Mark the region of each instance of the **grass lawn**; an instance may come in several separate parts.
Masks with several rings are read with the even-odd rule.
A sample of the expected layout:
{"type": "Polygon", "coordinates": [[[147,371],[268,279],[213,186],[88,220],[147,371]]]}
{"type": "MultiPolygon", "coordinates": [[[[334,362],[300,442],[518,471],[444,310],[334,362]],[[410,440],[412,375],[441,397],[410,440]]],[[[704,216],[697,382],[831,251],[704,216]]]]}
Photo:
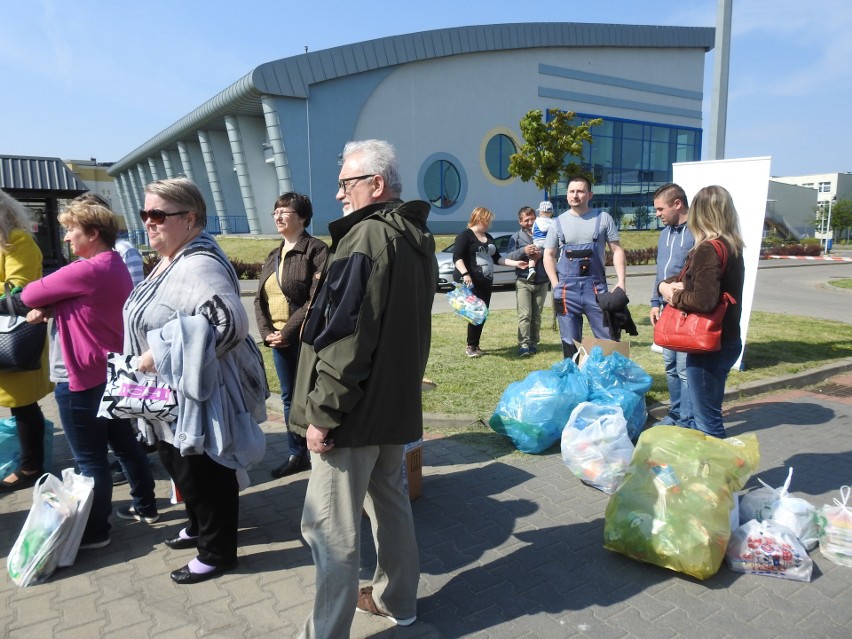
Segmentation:
{"type": "MultiPolygon", "coordinates": [[[[486,354],[480,359],[469,359],[464,355],[466,322],[452,314],[433,315],[432,349],[425,376],[437,383],[437,389],[424,393],[423,402],[425,412],[455,415],[469,415],[487,422],[506,387],[535,370],[544,369],[561,360],[561,348],[557,331],[551,330],[552,320],[545,317],[539,354],[531,358],[519,359],[516,355],[517,316],[513,310],[493,311],[486,324],[481,345],[486,354]]],[[[728,386],[794,373],[852,356],[852,325],[822,320],[800,318],[777,314],[752,312],[743,371],[731,371],[728,386]]],[[[651,351],[652,331],[648,318],[649,306],[631,305],[631,312],[639,328],[638,337],[629,337],[632,358],[653,377],[653,385],[647,397],[648,404],[668,399],[661,355],[651,351]]],[[[263,348],[268,377],[274,393],[278,393],[278,382],[268,349],[263,348]]]]}
{"type": "MultiPolygon", "coordinates": [[[[220,235],[215,238],[230,259],[250,263],[263,262],[269,252],[280,244],[280,240],[274,239],[258,238],[246,235],[220,235]]],[[[650,248],[656,246],[660,231],[627,231],[621,233],[621,244],[626,249],[650,248]]],[[[436,250],[439,251],[452,244],[455,239],[455,235],[436,235],[436,250]]],[[[327,244],[330,244],[330,236],[317,236],[327,244]]]]}
{"type": "Polygon", "coordinates": [[[835,287],[847,289],[852,289],[852,278],[842,278],[838,279],[833,279],[829,280],[829,284],[835,287]]]}

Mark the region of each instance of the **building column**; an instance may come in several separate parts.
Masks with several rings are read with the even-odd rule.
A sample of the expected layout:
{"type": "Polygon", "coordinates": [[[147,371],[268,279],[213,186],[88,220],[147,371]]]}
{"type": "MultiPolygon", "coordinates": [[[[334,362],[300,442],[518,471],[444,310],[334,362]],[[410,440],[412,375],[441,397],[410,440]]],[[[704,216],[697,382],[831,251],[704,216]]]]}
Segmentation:
{"type": "Polygon", "coordinates": [[[174,169],[172,164],[170,152],[165,149],[161,149],[161,156],[164,168],[165,175],[167,179],[173,179],[175,176],[174,169]]]}
{"type": "Polygon", "coordinates": [[[244,145],[241,136],[237,119],[233,116],[225,116],[225,122],[237,177],[249,227],[249,232],[254,235],[260,234],[261,230],[248,168],[246,162],[244,145]]]}
{"type": "MultiPolygon", "coordinates": [[[[139,186],[135,172],[131,170],[127,170],[122,175],[122,179],[129,180],[130,186],[128,192],[130,196],[131,204],[136,211],[141,210],[144,206],[144,197],[142,197],[143,189],[144,187],[139,186]]],[[[144,225],[142,225],[141,220],[138,219],[139,229],[144,229],[144,225]]]]}
{"type": "Polygon", "coordinates": [[[155,162],[154,158],[150,157],[147,160],[149,168],[151,175],[152,181],[156,181],[160,179],[159,172],[155,162]]]}
{"type": "Polygon", "coordinates": [[[177,145],[182,165],[184,176],[197,184],[195,179],[188,147],[186,143],[180,140],[177,145]]]}
{"type": "Polygon", "coordinates": [[[261,98],[268,139],[271,146],[278,184],[279,193],[292,192],[294,189],[286,151],[281,131],[280,122],[274,100],[271,96],[265,95],[261,98]]]}
{"type": "Polygon", "coordinates": [[[226,234],[230,231],[227,217],[225,214],[225,205],[217,170],[212,147],[209,137],[208,132],[200,129],[197,133],[199,140],[202,154],[213,199],[213,208],[219,221],[221,233],[226,234]]]}

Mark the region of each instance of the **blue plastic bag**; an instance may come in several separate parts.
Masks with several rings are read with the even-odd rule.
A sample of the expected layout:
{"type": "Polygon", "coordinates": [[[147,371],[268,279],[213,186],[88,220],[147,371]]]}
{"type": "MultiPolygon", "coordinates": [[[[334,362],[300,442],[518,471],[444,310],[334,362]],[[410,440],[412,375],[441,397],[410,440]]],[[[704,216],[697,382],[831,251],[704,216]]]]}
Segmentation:
{"type": "Polygon", "coordinates": [[[549,370],[532,372],[523,380],[509,384],[488,423],[493,430],[510,438],[519,451],[527,453],[538,453],[547,449],[559,440],[573,409],[588,397],[588,386],[584,376],[569,358],[556,364],[549,370]]]}
{"type": "Polygon", "coordinates": [[[598,390],[607,390],[613,388],[619,388],[623,386],[621,379],[616,374],[610,357],[604,356],[603,351],[599,346],[594,346],[582,365],[581,370],[587,379],[590,391],[591,392],[598,390]]]}
{"type": "Polygon", "coordinates": [[[621,382],[620,387],[630,390],[639,395],[643,395],[650,390],[652,383],[652,378],[641,366],[631,359],[616,351],[610,354],[608,357],[612,373],[621,382]]]}
{"type": "MultiPolygon", "coordinates": [[[[17,434],[16,421],[14,417],[0,419],[0,477],[5,477],[19,468],[21,451],[20,444],[17,434]]],[[[44,450],[44,472],[50,472],[53,449],[53,423],[45,419],[44,450]]]]}
{"type": "Polygon", "coordinates": [[[590,394],[589,401],[602,406],[616,406],[621,408],[627,422],[627,429],[630,440],[634,442],[638,439],[647,420],[648,414],[644,394],[640,394],[621,388],[613,388],[606,390],[598,390],[590,394]]]}
{"type": "Polygon", "coordinates": [[[470,287],[456,281],[454,289],[450,291],[446,294],[448,302],[453,309],[455,314],[463,318],[474,325],[481,325],[487,319],[488,313],[488,309],[484,301],[475,295],[470,287]]]}

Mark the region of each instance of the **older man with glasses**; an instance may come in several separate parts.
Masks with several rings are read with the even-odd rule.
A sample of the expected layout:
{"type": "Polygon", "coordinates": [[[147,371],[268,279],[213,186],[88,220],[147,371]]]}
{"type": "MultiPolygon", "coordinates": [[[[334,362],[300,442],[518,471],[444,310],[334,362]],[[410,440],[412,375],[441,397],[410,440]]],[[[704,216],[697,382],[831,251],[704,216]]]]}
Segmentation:
{"type": "Polygon", "coordinates": [[[300,636],[307,639],[322,638],[335,639],[348,636],[356,608],[404,626],[415,623],[419,562],[411,507],[402,482],[403,445],[422,437],[421,383],[430,347],[431,307],[438,280],[434,238],[426,225],[430,205],[422,201],[403,202],[395,152],[387,141],[370,140],[345,145],[336,198],[342,203],[344,217],[328,225],[333,245],[320,286],[306,316],[290,416],[293,429],[306,437],[313,458],[302,521],[302,534],[311,547],[317,571],[314,607],[300,636]],[[361,516],[364,510],[370,518],[377,555],[377,567],[371,584],[358,590],[361,516]]]}

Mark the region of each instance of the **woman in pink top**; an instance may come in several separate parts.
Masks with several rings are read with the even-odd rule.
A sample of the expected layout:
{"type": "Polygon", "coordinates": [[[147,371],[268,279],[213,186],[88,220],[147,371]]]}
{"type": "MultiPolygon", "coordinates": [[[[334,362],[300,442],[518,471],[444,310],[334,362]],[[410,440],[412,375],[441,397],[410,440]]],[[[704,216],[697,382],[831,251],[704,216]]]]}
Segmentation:
{"type": "Polygon", "coordinates": [[[158,519],[152,475],[145,455],[128,420],[112,420],[96,417],[106,382],[106,356],[109,351],[121,352],[123,345],[122,307],[132,288],[131,277],[119,254],[113,248],[118,230],[114,215],[107,207],[93,201],[74,201],[58,218],[67,231],[65,239],[80,259],[41,279],[27,285],[22,294],[22,301],[33,309],[27,317],[30,322],[46,321],[52,315],[58,328],[60,344],[69,382],[56,384],[55,395],[63,428],[81,473],[95,479],[93,504],[80,549],[105,547],[109,542],[112,485],[107,446],[111,447],[128,475],[134,504],[117,512],[120,517],[152,523],[158,519]]]}

